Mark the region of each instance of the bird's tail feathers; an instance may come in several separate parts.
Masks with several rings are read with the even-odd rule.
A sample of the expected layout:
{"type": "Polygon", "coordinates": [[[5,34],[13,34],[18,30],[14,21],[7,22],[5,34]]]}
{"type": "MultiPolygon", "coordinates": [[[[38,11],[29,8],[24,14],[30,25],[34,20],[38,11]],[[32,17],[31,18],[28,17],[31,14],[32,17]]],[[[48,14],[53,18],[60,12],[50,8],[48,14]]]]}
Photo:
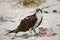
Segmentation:
{"type": "Polygon", "coordinates": [[[14,33],[15,30],[11,30],[13,31],[9,30],[9,32],[5,34],[7,35],[11,33],[14,33]]]}

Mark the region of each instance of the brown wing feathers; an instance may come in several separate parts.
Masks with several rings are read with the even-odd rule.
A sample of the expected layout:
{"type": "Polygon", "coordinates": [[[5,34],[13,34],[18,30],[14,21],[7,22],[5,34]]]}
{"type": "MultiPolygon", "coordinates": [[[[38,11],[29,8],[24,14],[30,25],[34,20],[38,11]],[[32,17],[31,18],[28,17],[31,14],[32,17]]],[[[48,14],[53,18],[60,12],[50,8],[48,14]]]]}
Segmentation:
{"type": "Polygon", "coordinates": [[[21,31],[23,32],[27,31],[34,26],[37,20],[37,17],[34,15],[36,14],[29,16],[28,16],[23,19],[20,24],[16,29],[9,32],[10,33],[14,33],[12,32],[17,33],[21,31]],[[27,18],[29,19],[26,19],[27,18]]]}

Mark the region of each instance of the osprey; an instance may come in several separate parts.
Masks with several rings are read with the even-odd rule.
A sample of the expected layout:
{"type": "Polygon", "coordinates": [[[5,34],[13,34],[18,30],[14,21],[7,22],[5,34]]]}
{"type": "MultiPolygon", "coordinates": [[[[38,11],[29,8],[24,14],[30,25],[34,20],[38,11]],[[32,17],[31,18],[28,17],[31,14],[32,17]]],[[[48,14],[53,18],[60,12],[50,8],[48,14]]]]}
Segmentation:
{"type": "Polygon", "coordinates": [[[32,15],[26,17],[22,20],[20,24],[17,28],[13,30],[8,32],[7,34],[12,33],[25,32],[29,30],[34,30],[35,32],[35,28],[39,26],[41,23],[43,19],[42,12],[42,10],[38,8],[37,10],[36,8],[36,12],[32,15]]]}
{"type": "MultiPolygon", "coordinates": [[[[19,26],[15,29],[11,31],[9,30],[10,31],[6,34],[8,35],[10,33],[17,33],[22,31],[23,32],[30,30],[34,30],[35,31],[34,29],[40,25],[43,19],[42,13],[42,9],[51,7],[52,6],[56,4],[51,4],[53,5],[50,5],[46,7],[39,9],[41,8],[37,8],[35,13],[32,15],[25,17],[21,22],[19,26]]],[[[49,13],[47,12],[45,11],[45,13],[49,13]]]]}

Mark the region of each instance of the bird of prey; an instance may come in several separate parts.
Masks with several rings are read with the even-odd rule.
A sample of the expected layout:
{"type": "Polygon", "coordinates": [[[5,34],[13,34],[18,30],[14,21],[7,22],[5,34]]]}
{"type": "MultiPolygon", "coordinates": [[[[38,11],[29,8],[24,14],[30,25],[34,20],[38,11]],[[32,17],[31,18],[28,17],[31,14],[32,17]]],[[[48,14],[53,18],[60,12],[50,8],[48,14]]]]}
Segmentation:
{"type": "Polygon", "coordinates": [[[42,9],[46,8],[50,8],[48,7],[52,6],[54,5],[51,5],[46,7],[39,9],[41,8],[37,8],[34,14],[32,15],[30,15],[26,17],[21,21],[20,26],[19,24],[17,28],[13,30],[8,32],[7,35],[11,33],[16,33],[17,34],[19,32],[24,32],[33,30],[36,34],[35,28],[37,28],[42,22],[43,18],[42,13],[42,9]]]}
{"type": "MultiPolygon", "coordinates": [[[[34,14],[26,17],[22,20],[20,24],[17,28],[13,30],[8,32],[7,35],[10,33],[16,33],[21,32],[25,32],[29,30],[31,30],[29,31],[34,30],[35,31],[35,28],[39,26],[41,23],[43,19],[42,12],[42,10],[38,8],[37,8],[34,14]]],[[[37,32],[35,32],[35,33],[36,33],[37,32]]]]}

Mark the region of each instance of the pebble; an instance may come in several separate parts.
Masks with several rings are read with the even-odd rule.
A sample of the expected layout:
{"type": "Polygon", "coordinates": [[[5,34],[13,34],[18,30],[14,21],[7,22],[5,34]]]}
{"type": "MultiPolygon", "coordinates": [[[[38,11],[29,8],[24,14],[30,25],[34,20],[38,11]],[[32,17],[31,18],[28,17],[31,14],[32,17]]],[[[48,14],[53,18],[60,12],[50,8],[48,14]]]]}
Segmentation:
{"type": "Polygon", "coordinates": [[[44,13],[48,13],[48,11],[44,11],[44,13]]]}
{"type": "Polygon", "coordinates": [[[53,10],[54,13],[57,13],[57,10],[53,10]]]}

